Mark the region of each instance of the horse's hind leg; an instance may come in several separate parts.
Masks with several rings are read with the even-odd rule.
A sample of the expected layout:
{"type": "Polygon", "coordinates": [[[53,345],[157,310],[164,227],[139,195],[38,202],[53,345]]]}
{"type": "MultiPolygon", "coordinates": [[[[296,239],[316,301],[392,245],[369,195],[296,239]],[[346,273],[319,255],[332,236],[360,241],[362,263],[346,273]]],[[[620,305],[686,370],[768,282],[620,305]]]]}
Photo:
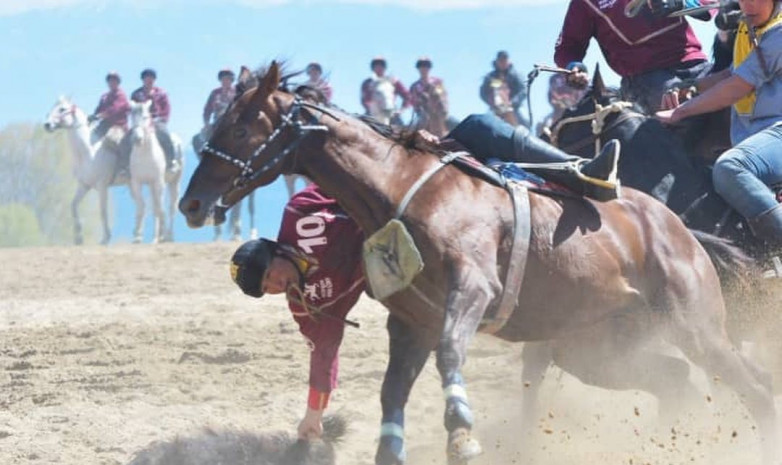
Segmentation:
{"type": "Polygon", "coordinates": [[[528,434],[534,430],[538,414],[539,401],[538,397],[540,388],[546,373],[553,360],[552,343],[548,342],[529,342],[525,343],[522,351],[522,381],[524,388],[522,393],[521,430],[523,438],[526,438],[528,434]]]}
{"type": "Polygon", "coordinates": [[[393,315],[389,315],[387,325],[389,336],[389,360],[381,391],[382,419],[380,440],[375,459],[376,465],[402,465],[405,460],[404,433],[404,409],[408,399],[410,391],[417,377],[428,359],[430,350],[422,346],[412,330],[393,315]]]}
{"type": "Polygon", "coordinates": [[[716,376],[739,395],[757,424],[760,438],[764,465],[778,465],[782,451],[778,445],[779,435],[776,411],[773,395],[769,385],[769,375],[743,358],[729,340],[725,332],[710,320],[704,319],[697,325],[678,328],[676,340],[679,347],[692,361],[702,367],[711,375],[716,376]]]}
{"type": "Polygon", "coordinates": [[[668,422],[678,416],[684,407],[700,398],[699,392],[689,379],[690,366],[685,360],[660,353],[644,346],[655,331],[650,320],[619,317],[578,333],[566,339],[552,341],[554,362],[558,366],[587,384],[611,390],[627,390],[636,389],[648,392],[658,398],[662,420],[668,422]]]}

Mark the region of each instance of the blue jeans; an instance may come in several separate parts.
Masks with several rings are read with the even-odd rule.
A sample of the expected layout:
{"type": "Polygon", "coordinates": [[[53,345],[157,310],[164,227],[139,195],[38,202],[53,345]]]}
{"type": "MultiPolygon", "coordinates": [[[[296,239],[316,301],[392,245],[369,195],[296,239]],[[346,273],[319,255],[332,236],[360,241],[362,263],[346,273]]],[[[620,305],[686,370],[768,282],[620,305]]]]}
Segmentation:
{"type": "Polygon", "coordinates": [[[782,126],[773,126],[751,136],[720,156],[714,166],[713,181],[716,191],[736,210],[746,218],[752,219],[772,208],[778,204],[774,194],[769,186],[782,183],[782,126]]]}
{"type": "Polygon", "coordinates": [[[711,69],[711,65],[708,61],[692,60],[669,68],[650,71],[636,76],[621,78],[621,90],[624,98],[639,103],[650,113],[657,111],[660,107],[662,96],[668,89],[681,85],[683,81],[692,81],[708,74],[711,69]]]}

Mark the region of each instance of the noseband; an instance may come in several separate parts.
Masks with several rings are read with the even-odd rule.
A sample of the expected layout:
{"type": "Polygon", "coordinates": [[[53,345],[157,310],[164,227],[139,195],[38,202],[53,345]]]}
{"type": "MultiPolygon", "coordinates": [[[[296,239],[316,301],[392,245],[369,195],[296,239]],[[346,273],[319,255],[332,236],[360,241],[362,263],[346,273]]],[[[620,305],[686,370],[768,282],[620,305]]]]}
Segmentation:
{"type": "Polygon", "coordinates": [[[232,188],[218,199],[217,207],[229,208],[233,205],[224,204],[222,200],[226,195],[243,188],[285,160],[288,155],[297,148],[306,136],[313,132],[328,132],[328,127],[318,123],[316,118],[312,114],[306,123],[300,120],[302,107],[309,107],[327,113],[328,112],[316,105],[305,102],[297,95],[288,111],[281,117],[282,122],[272,133],[251,155],[246,161],[236,156],[213,147],[207,142],[201,149],[201,154],[209,154],[235,166],[241,170],[239,175],[234,179],[232,188]],[[252,165],[263,155],[268,146],[283,134],[289,127],[294,131],[294,138],[283,150],[257,168],[252,165]]]}

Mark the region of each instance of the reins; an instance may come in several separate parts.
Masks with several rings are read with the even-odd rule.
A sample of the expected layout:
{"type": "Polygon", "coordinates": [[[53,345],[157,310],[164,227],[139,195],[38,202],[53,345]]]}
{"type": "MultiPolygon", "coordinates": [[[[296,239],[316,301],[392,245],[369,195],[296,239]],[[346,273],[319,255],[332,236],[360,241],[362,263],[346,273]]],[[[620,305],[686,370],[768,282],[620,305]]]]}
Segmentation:
{"type": "Polygon", "coordinates": [[[624,110],[632,108],[633,104],[626,101],[618,101],[605,106],[595,103],[595,112],[587,114],[565,118],[558,121],[552,129],[546,131],[552,145],[559,147],[559,134],[563,127],[570,124],[591,121],[592,135],[578,141],[565,147],[560,147],[563,151],[570,152],[576,151],[584,147],[593,141],[595,145],[595,155],[599,154],[601,147],[601,137],[604,133],[613,129],[630,119],[639,118],[646,119],[645,115],[634,111],[626,112],[624,110]],[[612,113],[618,113],[620,114],[616,119],[606,126],[606,120],[612,113]]]}
{"type": "Polygon", "coordinates": [[[306,123],[300,120],[302,108],[311,108],[338,119],[334,114],[317,105],[305,102],[297,95],[286,113],[281,116],[282,122],[263,143],[258,146],[246,161],[236,156],[215,148],[208,142],[201,148],[201,153],[209,154],[237,167],[241,170],[239,176],[234,180],[233,188],[218,199],[217,207],[228,208],[232,206],[224,203],[223,198],[227,195],[246,186],[259,177],[279,164],[293,151],[298,147],[305,137],[314,132],[328,132],[328,127],[319,123],[312,114],[306,123]],[[294,138],[283,150],[259,167],[254,167],[255,162],[273,142],[277,140],[290,127],[294,132],[294,138]]]}

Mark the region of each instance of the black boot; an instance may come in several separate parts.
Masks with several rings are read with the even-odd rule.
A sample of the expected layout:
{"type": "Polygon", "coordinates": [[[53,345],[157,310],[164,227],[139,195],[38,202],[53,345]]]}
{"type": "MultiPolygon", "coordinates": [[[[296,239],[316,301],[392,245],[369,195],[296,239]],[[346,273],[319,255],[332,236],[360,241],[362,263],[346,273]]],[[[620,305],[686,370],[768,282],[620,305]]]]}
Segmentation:
{"type": "Polygon", "coordinates": [[[579,177],[585,184],[585,195],[603,201],[612,200],[617,198],[619,193],[619,182],[617,176],[617,169],[619,156],[621,147],[619,141],[614,139],[608,142],[603,148],[600,154],[592,160],[587,160],[580,162],[577,166],[577,173],[579,177]]]}
{"type": "Polygon", "coordinates": [[[778,248],[782,247],[782,203],[755,217],[748,220],[751,229],[755,236],[767,243],[770,247],[778,248]]]}
{"type": "MultiPolygon", "coordinates": [[[[564,161],[557,161],[552,164],[539,159],[535,161],[541,165],[523,163],[523,168],[539,175],[548,180],[561,184],[575,192],[599,201],[608,201],[618,198],[619,190],[619,182],[617,178],[617,166],[620,148],[619,141],[611,140],[604,147],[600,154],[592,160],[570,156],[564,161]]],[[[537,154],[559,154],[559,150],[549,146],[546,150],[537,150],[537,154]]]]}

